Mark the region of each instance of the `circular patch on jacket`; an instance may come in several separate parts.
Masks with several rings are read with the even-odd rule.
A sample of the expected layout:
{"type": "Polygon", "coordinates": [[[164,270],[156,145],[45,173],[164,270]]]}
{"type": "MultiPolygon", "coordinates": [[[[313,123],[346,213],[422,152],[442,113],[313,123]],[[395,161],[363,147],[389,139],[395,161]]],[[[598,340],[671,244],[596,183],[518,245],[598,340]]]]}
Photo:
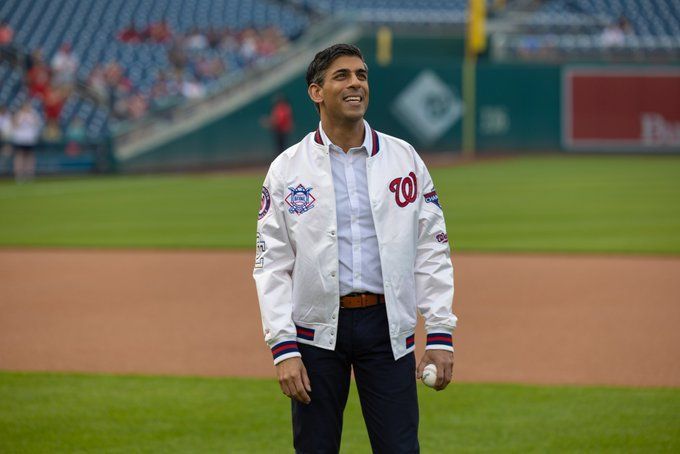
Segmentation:
{"type": "Polygon", "coordinates": [[[262,189],[261,202],[259,211],[258,216],[258,220],[262,219],[265,216],[269,209],[271,204],[270,196],[267,188],[263,186],[262,189]]]}

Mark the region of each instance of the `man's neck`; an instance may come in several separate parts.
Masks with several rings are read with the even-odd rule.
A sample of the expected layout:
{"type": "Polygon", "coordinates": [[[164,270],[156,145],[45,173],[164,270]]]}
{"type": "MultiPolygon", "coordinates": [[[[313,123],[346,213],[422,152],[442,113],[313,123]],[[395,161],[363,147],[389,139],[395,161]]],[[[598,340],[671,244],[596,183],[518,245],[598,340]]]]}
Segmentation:
{"type": "Polygon", "coordinates": [[[352,122],[342,122],[332,121],[323,117],[321,121],[323,130],[326,135],[333,144],[339,147],[346,153],[352,148],[360,147],[364,141],[365,128],[363,119],[352,122]]]}

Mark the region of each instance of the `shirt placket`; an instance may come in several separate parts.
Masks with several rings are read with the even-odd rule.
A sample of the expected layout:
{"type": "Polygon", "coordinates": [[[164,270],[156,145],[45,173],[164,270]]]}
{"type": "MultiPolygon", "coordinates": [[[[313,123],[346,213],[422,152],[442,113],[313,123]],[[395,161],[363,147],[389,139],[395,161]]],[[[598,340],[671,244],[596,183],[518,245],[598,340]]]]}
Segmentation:
{"type": "Polygon", "coordinates": [[[345,170],[351,215],[350,220],[350,225],[352,249],[352,264],[353,276],[352,274],[353,289],[358,289],[363,288],[362,276],[361,235],[358,221],[359,215],[359,204],[357,198],[357,180],[354,167],[356,159],[354,155],[355,150],[353,149],[348,152],[344,161],[345,166],[345,170]]]}

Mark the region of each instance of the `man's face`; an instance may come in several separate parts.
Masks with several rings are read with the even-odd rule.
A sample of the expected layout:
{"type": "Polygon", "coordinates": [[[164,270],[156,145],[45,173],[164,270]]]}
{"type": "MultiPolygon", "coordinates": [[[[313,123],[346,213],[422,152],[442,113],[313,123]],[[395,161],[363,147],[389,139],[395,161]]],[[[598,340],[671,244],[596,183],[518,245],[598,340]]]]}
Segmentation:
{"type": "Polygon", "coordinates": [[[356,121],[362,119],[368,107],[369,95],[368,76],[365,64],[359,57],[351,56],[341,56],[334,60],[326,71],[322,86],[311,84],[310,89],[310,95],[315,102],[320,102],[320,109],[325,112],[332,119],[356,121]]]}

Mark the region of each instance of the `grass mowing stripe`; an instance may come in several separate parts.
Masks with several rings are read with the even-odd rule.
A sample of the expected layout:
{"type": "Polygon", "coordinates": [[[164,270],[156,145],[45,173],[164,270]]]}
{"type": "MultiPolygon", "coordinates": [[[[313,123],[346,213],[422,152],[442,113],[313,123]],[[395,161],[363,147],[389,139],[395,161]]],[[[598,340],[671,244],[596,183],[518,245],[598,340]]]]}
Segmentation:
{"type": "MultiPolygon", "coordinates": [[[[481,251],[586,252],[656,254],[680,254],[680,156],[583,156],[561,155],[544,157],[531,156],[451,168],[431,169],[445,213],[450,237],[456,250],[481,251]]],[[[262,176],[224,176],[216,175],[172,176],[162,175],[110,177],[39,181],[29,185],[15,185],[9,181],[0,182],[0,245],[13,246],[214,248],[243,248],[252,249],[262,176]]]]}
{"type": "MultiPolygon", "coordinates": [[[[289,452],[292,445],[289,404],[274,380],[217,378],[121,376],[2,372],[0,378],[0,452],[167,452],[289,452]]],[[[648,388],[559,387],[513,385],[453,384],[447,391],[438,393],[419,385],[421,416],[420,439],[423,452],[495,452],[616,451],[677,452],[680,447],[680,389],[648,388]]],[[[354,385],[345,414],[342,453],[371,452],[354,385]]]]}

